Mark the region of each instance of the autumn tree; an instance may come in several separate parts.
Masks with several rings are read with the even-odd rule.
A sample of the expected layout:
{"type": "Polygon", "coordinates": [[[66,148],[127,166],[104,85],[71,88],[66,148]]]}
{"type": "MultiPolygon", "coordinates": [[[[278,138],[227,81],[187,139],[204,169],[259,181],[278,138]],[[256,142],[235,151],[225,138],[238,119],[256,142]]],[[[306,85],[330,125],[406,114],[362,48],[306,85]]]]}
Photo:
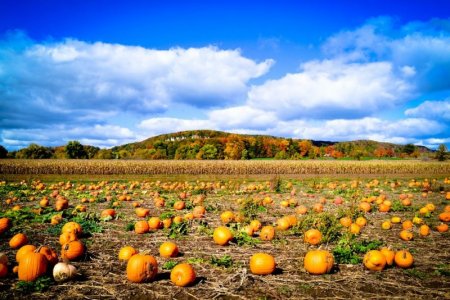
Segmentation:
{"type": "Polygon", "coordinates": [[[435,156],[437,160],[442,161],[446,160],[448,152],[447,154],[447,150],[448,151],[446,146],[445,144],[441,144],[436,151],[436,155],[435,156]]]}

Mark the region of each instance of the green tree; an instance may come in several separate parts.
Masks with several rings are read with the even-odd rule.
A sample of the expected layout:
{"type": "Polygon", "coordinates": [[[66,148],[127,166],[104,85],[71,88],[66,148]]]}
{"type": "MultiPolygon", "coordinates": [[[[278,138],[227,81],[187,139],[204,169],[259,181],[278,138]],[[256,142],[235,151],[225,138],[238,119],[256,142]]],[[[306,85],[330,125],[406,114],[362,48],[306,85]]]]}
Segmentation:
{"type": "Polygon", "coordinates": [[[208,160],[217,159],[217,149],[214,145],[210,144],[205,144],[200,150],[199,154],[202,153],[201,155],[201,159],[206,159],[208,160]]]}
{"type": "Polygon", "coordinates": [[[87,154],[83,146],[80,142],[76,141],[69,141],[67,145],[65,146],[65,150],[66,154],[69,159],[82,159],[87,158],[87,154]]]}
{"type": "Polygon", "coordinates": [[[8,154],[8,152],[6,148],[1,145],[0,146],[0,158],[6,158],[8,154]]]}
{"type": "Polygon", "coordinates": [[[16,155],[16,158],[25,159],[47,159],[52,157],[53,155],[53,150],[50,148],[42,146],[32,143],[26,148],[19,150],[16,155]]]}
{"type": "Polygon", "coordinates": [[[436,156],[435,156],[437,160],[442,161],[446,160],[447,156],[447,148],[445,144],[441,144],[436,151],[436,156]]]}
{"type": "Polygon", "coordinates": [[[402,152],[408,154],[406,155],[410,155],[413,154],[416,149],[416,146],[412,144],[407,144],[403,147],[402,152]]]}

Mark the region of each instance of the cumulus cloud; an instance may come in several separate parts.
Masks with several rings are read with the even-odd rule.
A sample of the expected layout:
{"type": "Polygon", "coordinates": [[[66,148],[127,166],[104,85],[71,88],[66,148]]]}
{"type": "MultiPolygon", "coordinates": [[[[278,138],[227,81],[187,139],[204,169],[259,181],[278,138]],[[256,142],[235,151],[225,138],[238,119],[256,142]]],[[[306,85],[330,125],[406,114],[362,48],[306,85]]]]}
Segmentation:
{"type": "Polygon", "coordinates": [[[280,79],[268,81],[262,85],[252,87],[248,95],[248,106],[276,112],[279,117],[285,119],[292,119],[301,117],[312,118],[338,118],[342,117],[355,118],[369,115],[382,109],[392,108],[397,104],[405,100],[412,91],[412,87],[407,81],[395,75],[392,65],[388,62],[362,63],[346,63],[336,60],[327,60],[323,61],[314,61],[303,64],[301,72],[287,75],[280,79]]]}
{"type": "Polygon", "coordinates": [[[265,74],[273,63],[271,59],[258,63],[242,56],[239,50],[222,50],[212,46],[200,48],[156,50],[139,47],[97,42],[91,43],[70,39],[59,42],[47,43],[35,43],[22,35],[1,42],[0,49],[0,96],[2,100],[0,117],[3,121],[1,126],[14,128],[27,127],[32,124],[39,123],[39,118],[45,118],[45,123],[60,123],[64,120],[79,121],[99,120],[99,113],[104,111],[109,117],[121,111],[129,111],[135,113],[156,113],[165,111],[173,104],[179,102],[199,107],[223,107],[244,99],[248,88],[247,84],[249,80],[265,74]]]}
{"type": "Polygon", "coordinates": [[[405,111],[405,114],[410,117],[415,117],[432,119],[441,120],[445,121],[450,122],[450,100],[445,100],[443,101],[426,101],[422,103],[418,106],[414,108],[409,109],[405,111]]]}

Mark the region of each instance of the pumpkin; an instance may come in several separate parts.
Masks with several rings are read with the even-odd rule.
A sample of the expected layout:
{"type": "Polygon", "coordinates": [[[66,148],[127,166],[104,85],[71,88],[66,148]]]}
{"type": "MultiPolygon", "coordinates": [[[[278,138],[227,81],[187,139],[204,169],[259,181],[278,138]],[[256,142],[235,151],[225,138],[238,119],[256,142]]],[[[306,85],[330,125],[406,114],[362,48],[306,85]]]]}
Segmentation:
{"type": "Polygon", "coordinates": [[[189,221],[194,219],[194,216],[192,212],[188,212],[190,213],[186,213],[183,218],[184,220],[189,221]]]}
{"type": "Polygon", "coordinates": [[[57,282],[62,282],[67,281],[75,277],[78,273],[76,267],[68,263],[64,262],[58,262],[53,268],[53,272],[52,272],[54,280],[57,282]]]}
{"type": "Polygon", "coordinates": [[[173,223],[178,224],[182,222],[183,222],[183,218],[181,216],[177,215],[178,216],[173,217],[173,223]]]}
{"type": "Polygon", "coordinates": [[[56,200],[55,205],[55,210],[57,211],[61,211],[68,208],[68,202],[67,200],[63,198],[58,198],[60,199],[56,200]]]}
{"type": "Polygon", "coordinates": [[[12,224],[10,219],[8,218],[0,218],[0,234],[2,234],[8,230],[11,226],[11,224],[12,224]]]}
{"type": "Polygon", "coordinates": [[[34,252],[29,252],[24,254],[22,258],[20,259],[18,269],[18,276],[19,280],[24,281],[35,281],[37,278],[46,273],[47,269],[48,262],[46,258],[43,254],[34,252]]]}
{"type": "Polygon", "coordinates": [[[399,235],[401,239],[405,241],[409,241],[413,239],[413,237],[414,237],[412,232],[408,230],[402,230],[399,235]]]}
{"type": "Polygon", "coordinates": [[[387,262],[386,259],[385,255],[380,251],[376,250],[372,250],[368,252],[367,252],[364,257],[363,259],[363,263],[366,268],[373,271],[379,271],[383,270],[387,262]]]}
{"type": "Polygon", "coordinates": [[[40,201],[39,203],[40,207],[44,208],[48,206],[49,205],[49,201],[47,197],[43,197],[40,201]]]}
{"type": "Polygon", "coordinates": [[[252,226],[248,225],[247,225],[243,227],[242,227],[240,231],[248,235],[249,236],[253,236],[254,234],[254,230],[252,226]]]}
{"type": "Polygon", "coordinates": [[[69,242],[74,241],[78,239],[77,235],[73,232],[65,232],[60,235],[59,240],[60,245],[63,245],[69,242]]]}
{"type": "Polygon", "coordinates": [[[134,255],[138,253],[138,251],[134,248],[130,246],[125,246],[120,249],[119,254],[118,256],[119,260],[127,261],[134,255]]]}
{"type": "Polygon", "coordinates": [[[397,224],[401,222],[401,218],[397,216],[393,216],[391,219],[391,221],[392,223],[397,224]]]}
{"type": "Polygon", "coordinates": [[[177,246],[175,243],[168,241],[161,244],[161,246],[159,248],[159,252],[161,257],[169,258],[178,256],[179,251],[177,246]]]}
{"type": "Polygon", "coordinates": [[[143,217],[147,217],[149,215],[150,211],[150,209],[142,208],[143,207],[139,207],[135,209],[135,212],[137,216],[143,218],[143,217]]]}
{"type": "Polygon", "coordinates": [[[101,216],[99,217],[104,218],[114,218],[116,214],[116,211],[113,209],[106,209],[101,212],[101,216]]]}
{"type": "Polygon", "coordinates": [[[8,269],[7,265],[8,264],[0,263],[0,278],[6,277],[8,273],[8,269]]]}
{"type": "Polygon", "coordinates": [[[436,230],[441,233],[446,232],[448,231],[449,227],[447,224],[443,223],[440,224],[436,226],[436,230]]]}
{"type": "Polygon", "coordinates": [[[56,225],[60,223],[62,220],[62,216],[58,214],[59,215],[55,215],[51,217],[51,223],[52,225],[56,225]]]}
{"type": "Polygon", "coordinates": [[[274,257],[268,254],[264,253],[255,253],[250,259],[250,270],[252,274],[259,275],[266,275],[271,274],[275,271],[276,263],[274,257]]]}
{"type": "Polygon", "coordinates": [[[430,233],[430,227],[428,225],[424,224],[420,226],[419,230],[419,234],[422,236],[428,236],[430,233]]]}
{"type": "Polygon", "coordinates": [[[428,203],[424,206],[429,210],[427,211],[433,212],[435,209],[435,205],[432,203],[428,203]]]}
{"type": "Polygon", "coordinates": [[[134,229],[136,233],[140,234],[147,233],[149,230],[149,226],[148,222],[143,220],[144,221],[139,221],[135,223],[134,229]]]}
{"type": "Polygon", "coordinates": [[[151,217],[148,221],[149,229],[152,230],[156,230],[162,228],[162,223],[159,217],[151,217]]]}
{"type": "Polygon", "coordinates": [[[170,228],[172,224],[172,218],[168,218],[163,220],[162,221],[163,227],[166,228],[170,228]]]}
{"type": "Polygon", "coordinates": [[[402,268],[408,268],[412,266],[414,262],[414,259],[410,252],[406,250],[399,250],[401,251],[397,251],[394,258],[396,265],[402,268]]]}
{"type": "Polygon", "coordinates": [[[351,233],[356,235],[360,234],[361,228],[360,226],[355,223],[353,223],[349,228],[349,230],[351,233]]]}
{"type": "Polygon", "coordinates": [[[271,241],[274,238],[275,234],[275,230],[273,226],[269,225],[263,227],[262,228],[259,235],[261,240],[267,241],[271,241]]]}
{"type": "Polygon", "coordinates": [[[195,208],[194,206],[193,213],[192,211],[194,218],[203,218],[206,212],[206,210],[204,206],[196,206],[195,208]]]}
{"type": "Polygon", "coordinates": [[[388,248],[385,247],[380,250],[380,252],[385,256],[386,260],[386,263],[389,267],[390,266],[392,265],[394,261],[395,253],[394,251],[388,248]]]}
{"type": "Polygon", "coordinates": [[[85,252],[85,247],[84,245],[81,241],[77,240],[76,241],[72,241],[68,243],[67,243],[62,246],[61,255],[63,259],[74,260],[75,260],[81,257],[85,252]]]}
{"type": "Polygon", "coordinates": [[[30,252],[34,252],[36,249],[37,248],[33,245],[24,245],[17,251],[16,256],[16,262],[20,262],[20,261],[24,255],[30,252]]]}
{"type": "Polygon", "coordinates": [[[298,214],[302,215],[306,214],[308,209],[303,205],[301,205],[297,207],[296,212],[298,214]]]}
{"type": "Polygon", "coordinates": [[[176,201],[173,206],[173,208],[177,210],[181,210],[185,208],[186,206],[184,201],[176,201]]]}
{"type": "Polygon", "coordinates": [[[304,233],[304,241],[312,245],[316,245],[320,243],[322,239],[322,235],[320,231],[316,229],[310,229],[304,233]]]}
{"type": "Polygon", "coordinates": [[[324,250],[312,250],[307,252],[304,259],[304,267],[307,272],[311,274],[317,275],[329,273],[333,267],[334,262],[334,258],[332,254],[328,251],[324,250]]]}
{"type": "Polygon", "coordinates": [[[82,229],[81,225],[75,222],[68,222],[62,227],[61,232],[61,233],[72,232],[78,236],[82,233],[82,229]]]}
{"type": "Polygon", "coordinates": [[[15,235],[10,239],[9,244],[11,248],[16,249],[28,243],[28,239],[26,235],[22,233],[19,233],[15,235]]]}
{"type": "Polygon", "coordinates": [[[355,222],[356,224],[362,228],[363,227],[367,224],[367,220],[363,217],[358,217],[355,222]]]}
{"type": "Polygon", "coordinates": [[[254,232],[259,231],[261,229],[262,225],[260,221],[258,220],[253,220],[250,222],[250,226],[253,228],[254,232]]]}
{"type": "Polygon", "coordinates": [[[235,217],[233,212],[231,211],[224,211],[220,216],[220,220],[221,218],[222,223],[227,224],[233,221],[235,217]]]}
{"type": "Polygon", "coordinates": [[[137,283],[148,282],[153,280],[156,276],[158,271],[158,267],[156,259],[153,256],[149,255],[140,254],[136,254],[131,257],[128,261],[126,271],[127,277],[129,281],[137,283]]]}
{"type": "Polygon", "coordinates": [[[407,220],[402,223],[402,227],[405,231],[406,230],[413,228],[413,222],[411,220],[407,220]]]}
{"type": "Polygon", "coordinates": [[[226,245],[233,239],[233,235],[228,227],[222,226],[218,226],[214,231],[213,235],[213,239],[215,243],[222,246],[226,245]]]}
{"type": "Polygon", "coordinates": [[[52,266],[58,263],[58,256],[56,252],[51,248],[47,246],[40,246],[36,251],[41,254],[43,254],[46,258],[49,264],[50,265],[52,266]]]}
{"type": "Polygon", "coordinates": [[[440,221],[445,222],[450,222],[450,212],[446,211],[441,213],[440,212],[439,217],[438,215],[440,221]]]}
{"type": "Polygon", "coordinates": [[[186,263],[182,263],[177,265],[171,270],[170,278],[173,283],[178,286],[183,287],[191,285],[195,282],[196,276],[196,274],[194,269],[191,264],[186,263]]]}
{"type": "Polygon", "coordinates": [[[319,213],[323,211],[324,207],[322,203],[318,203],[314,204],[312,209],[316,212],[319,213]]]}
{"type": "Polygon", "coordinates": [[[349,227],[352,223],[352,219],[349,217],[343,217],[339,220],[340,222],[340,224],[344,227],[349,227]]]}
{"type": "Polygon", "coordinates": [[[277,220],[277,230],[284,231],[290,228],[290,222],[288,218],[287,217],[283,217],[277,220]]]}
{"type": "Polygon", "coordinates": [[[387,220],[385,221],[381,224],[382,229],[387,230],[391,229],[392,227],[391,221],[387,220]]]}
{"type": "Polygon", "coordinates": [[[371,211],[371,207],[370,203],[366,202],[361,202],[359,205],[359,209],[365,212],[369,212],[371,211]]]}

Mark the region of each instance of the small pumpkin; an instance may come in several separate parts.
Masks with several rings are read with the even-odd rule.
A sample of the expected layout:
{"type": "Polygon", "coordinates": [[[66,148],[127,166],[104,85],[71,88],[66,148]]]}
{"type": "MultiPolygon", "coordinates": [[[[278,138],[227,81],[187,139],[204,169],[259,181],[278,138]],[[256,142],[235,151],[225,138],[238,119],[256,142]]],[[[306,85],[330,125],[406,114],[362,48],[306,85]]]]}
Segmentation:
{"type": "Polygon", "coordinates": [[[352,220],[351,218],[346,216],[347,217],[343,217],[339,220],[341,225],[344,227],[350,227],[351,223],[352,225],[352,220]]]}
{"type": "Polygon", "coordinates": [[[382,229],[387,230],[391,229],[392,227],[392,225],[391,221],[387,220],[385,222],[384,220],[382,224],[381,225],[382,229]]]}
{"type": "Polygon", "coordinates": [[[67,281],[75,277],[78,273],[77,268],[74,266],[68,263],[64,262],[58,262],[53,268],[53,277],[56,282],[62,282],[67,281]]]}
{"type": "Polygon", "coordinates": [[[80,224],[76,222],[72,222],[73,221],[69,222],[66,222],[68,223],[64,224],[61,230],[61,233],[72,232],[76,235],[79,236],[82,232],[82,228],[80,224]]]}
{"type": "Polygon", "coordinates": [[[69,242],[74,241],[78,239],[77,235],[73,232],[65,232],[60,235],[59,240],[60,245],[63,245],[69,242]]]}
{"type": "Polygon", "coordinates": [[[374,271],[379,271],[383,270],[387,262],[386,259],[385,255],[380,251],[376,250],[369,250],[365,255],[363,259],[364,266],[368,269],[374,271]]]}
{"type": "Polygon", "coordinates": [[[262,225],[260,221],[258,220],[253,220],[250,222],[250,226],[253,228],[254,232],[259,231],[262,227],[262,225]]]}
{"type": "Polygon", "coordinates": [[[8,230],[9,230],[12,224],[11,220],[9,218],[3,217],[5,218],[0,218],[0,234],[2,234],[8,230]]]}
{"type": "Polygon", "coordinates": [[[385,256],[386,260],[386,265],[391,266],[392,266],[394,261],[395,253],[394,251],[388,248],[385,247],[380,250],[380,252],[385,256]]]}
{"type": "Polygon", "coordinates": [[[408,268],[412,266],[414,262],[414,259],[412,255],[409,251],[405,250],[401,250],[396,252],[394,260],[395,260],[396,265],[402,268],[408,268]]]}
{"type": "Polygon", "coordinates": [[[58,198],[60,199],[56,200],[55,205],[55,210],[57,211],[61,211],[68,208],[68,202],[67,200],[63,198],[58,198]]]}
{"type": "Polygon", "coordinates": [[[191,264],[186,263],[182,263],[177,265],[171,270],[170,278],[173,283],[178,286],[183,287],[191,285],[195,282],[196,276],[195,270],[194,269],[191,264]]]}
{"type": "Polygon", "coordinates": [[[19,233],[15,235],[10,239],[9,244],[12,249],[16,249],[28,243],[28,239],[26,235],[22,233],[19,233]]]}
{"type": "Polygon", "coordinates": [[[127,261],[134,255],[138,253],[138,251],[134,248],[130,246],[125,246],[120,249],[119,254],[118,256],[119,260],[127,261]]]}
{"type": "Polygon", "coordinates": [[[359,209],[365,212],[370,212],[371,210],[371,204],[367,202],[361,202],[359,205],[359,209]]]}
{"type": "Polygon", "coordinates": [[[250,259],[250,270],[252,274],[259,275],[266,275],[271,274],[275,271],[276,265],[276,263],[274,257],[266,253],[255,253],[250,259]]]}
{"type": "Polygon", "coordinates": [[[68,243],[67,243],[62,246],[61,255],[63,259],[74,260],[75,260],[81,257],[85,252],[85,247],[84,245],[81,241],[77,240],[76,241],[72,241],[68,243]]]}
{"type": "Polygon", "coordinates": [[[36,250],[36,246],[32,245],[24,245],[17,251],[16,256],[16,262],[20,262],[20,261],[25,254],[30,252],[34,252],[36,250]]]}
{"type": "Polygon", "coordinates": [[[357,224],[356,223],[352,223],[350,227],[349,226],[349,230],[352,234],[359,235],[361,231],[361,227],[357,224]]]}
{"type": "Polygon", "coordinates": [[[159,250],[160,256],[166,258],[176,257],[177,256],[179,252],[178,247],[175,243],[168,241],[166,241],[160,245],[159,250]]]}
{"type": "Polygon", "coordinates": [[[47,246],[42,246],[35,250],[39,253],[43,254],[46,258],[50,266],[52,266],[58,263],[58,256],[55,250],[47,246]]]}
{"type": "Polygon", "coordinates": [[[407,230],[413,228],[413,222],[410,220],[405,220],[402,224],[402,228],[405,230],[407,230]]]}
{"type": "Polygon", "coordinates": [[[289,219],[287,217],[283,217],[277,220],[277,230],[284,231],[290,228],[291,227],[289,219]]]}
{"type": "Polygon", "coordinates": [[[355,221],[356,224],[362,228],[362,227],[366,226],[367,222],[367,219],[363,217],[358,217],[355,221]]]}
{"type": "Polygon", "coordinates": [[[8,269],[7,265],[8,264],[0,263],[0,278],[6,277],[8,273],[8,269]]]}
{"type": "Polygon", "coordinates": [[[173,206],[175,210],[181,210],[185,208],[186,206],[185,202],[183,201],[176,201],[173,206]]]}
{"type": "Polygon", "coordinates": [[[304,267],[307,272],[311,274],[317,275],[329,273],[333,267],[334,261],[334,257],[329,251],[325,250],[312,250],[307,252],[304,259],[304,267]]]}
{"type": "Polygon", "coordinates": [[[24,254],[22,258],[20,259],[18,269],[18,276],[19,280],[26,281],[34,281],[40,276],[45,274],[47,270],[48,262],[46,258],[43,254],[34,252],[29,252],[24,254]]]}
{"type": "Polygon", "coordinates": [[[163,225],[159,217],[151,217],[148,221],[149,229],[151,230],[155,230],[160,229],[164,226],[163,225]]]}
{"type": "Polygon", "coordinates": [[[138,206],[135,210],[136,215],[139,217],[144,218],[142,217],[147,217],[149,215],[150,211],[150,209],[139,207],[138,206]]]}
{"type": "Polygon", "coordinates": [[[322,235],[320,231],[316,229],[310,229],[304,233],[304,241],[309,244],[314,245],[316,245],[320,243],[322,239],[322,235]]]}
{"type": "Polygon", "coordinates": [[[429,235],[430,233],[430,227],[428,225],[424,224],[420,226],[419,231],[420,236],[423,236],[424,237],[429,235]]]}
{"type": "Polygon", "coordinates": [[[135,224],[134,229],[136,233],[141,234],[149,232],[149,225],[147,221],[143,220],[141,221],[137,221],[135,224]]]}
{"type": "Polygon", "coordinates": [[[409,241],[413,239],[414,236],[412,232],[408,230],[402,230],[399,235],[401,239],[405,241],[409,241]]]}
{"type": "Polygon", "coordinates": [[[0,252],[0,263],[3,264],[7,265],[9,261],[7,256],[6,254],[2,252],[1,254],[0,252]]]}
{"type": "Polygon", "coordinates": [[[449,227],[448,225],[444,223],[441,223],[435,227],[438,232],[443,233],[448,231],[449,227]]]}
{"type": "Polygon", "coordinates": [[[106,209],[101,212],[101,216],[99,216],[103,219],[106,218],[111,219],[115,217],[116,213],[115,209],[109,208],[111,209],[106,209]]]}
{"type": "Polygon", "coordinates": [[[206,212],[206,210],[204,206],[199,205],[199,206],[194,207],[193,212],[192,211],[194,218],[203,218],[206,212]]]}
{"type": "Polygon", "coordinates": [[[440,221],[445,222],[450,222],[450,212],[446,211],[443,212],[438,215],[440,216],[438,216],[440,221]]]}
{"type": "Polygon", "coordinates": [[[131,257],[128,261],[126,271],[128,280],[132,282],[139,283],[152,281],[156,276],[158,271],[158,267],[156,259],[153,256],[149,255],[140,254],[136,254],[131,257]]]}
{"type": "Polygon", "coordinates": [[[216,228],[213,233],[213,239],[215,243],[222,246],[226,245],[233,239],[233,235],[229,228],[224,226],[220,226],[216,228]]]}
{"type": "Polygon", "coordinates": [[[231,211],[224,211],[220,216],[220,218],[223,224],[227,224],[233,221],[235,217],[233,212],[231,211]]]}
{"type": "Polygon", "coordinates": [[[274,238],[275,234],[275,230],[273,226],[269,225],[263,227],[262,228],[259,235],[260,239],[266,241],[270,241],[274,238]]]}

